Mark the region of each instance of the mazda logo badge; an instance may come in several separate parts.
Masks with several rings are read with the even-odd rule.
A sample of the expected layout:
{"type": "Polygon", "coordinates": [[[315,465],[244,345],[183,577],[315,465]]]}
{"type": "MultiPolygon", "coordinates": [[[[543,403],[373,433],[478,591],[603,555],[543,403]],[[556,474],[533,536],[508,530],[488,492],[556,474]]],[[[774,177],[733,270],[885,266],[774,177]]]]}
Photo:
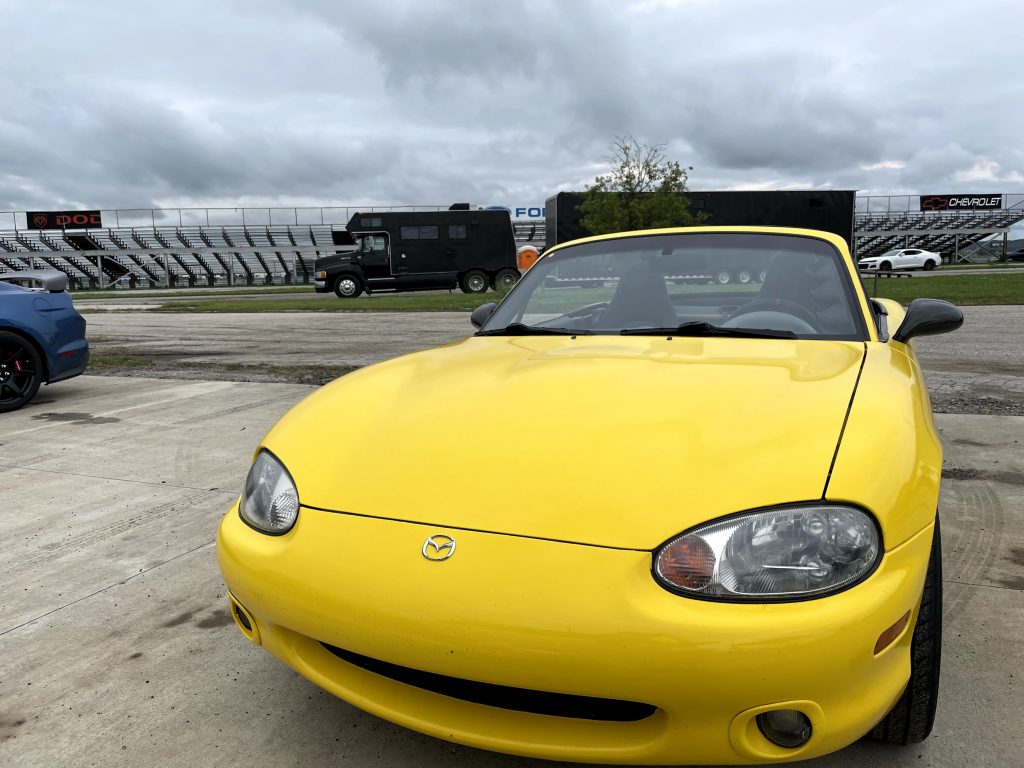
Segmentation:
{"type": "Polygon", "coordinates": [[[448,559],[454,554],[456,543],[454,539],[445,535],[434,535],[427,538],[422,547],[422,554],[424,558],[433,561],[443,561],[448,559]]]}

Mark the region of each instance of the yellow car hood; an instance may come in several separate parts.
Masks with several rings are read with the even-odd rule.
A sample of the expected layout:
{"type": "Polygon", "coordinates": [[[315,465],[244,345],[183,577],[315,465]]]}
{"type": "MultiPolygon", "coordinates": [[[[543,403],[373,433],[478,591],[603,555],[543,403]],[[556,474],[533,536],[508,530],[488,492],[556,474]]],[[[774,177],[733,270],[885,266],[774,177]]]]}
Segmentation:
{"type": "Polygon", "coordinates": [[[621,548],[651,549],[678,532],[716,517],[760,506],[821,498],[864,355],[864,343],[773,339],[545,336],[541,337],[479,337],[360,370],[317,391],[286,415],[263,441],[285,463],[294,478],[303,506],[431,524],[454,536],[462,528],[621,548]]]}

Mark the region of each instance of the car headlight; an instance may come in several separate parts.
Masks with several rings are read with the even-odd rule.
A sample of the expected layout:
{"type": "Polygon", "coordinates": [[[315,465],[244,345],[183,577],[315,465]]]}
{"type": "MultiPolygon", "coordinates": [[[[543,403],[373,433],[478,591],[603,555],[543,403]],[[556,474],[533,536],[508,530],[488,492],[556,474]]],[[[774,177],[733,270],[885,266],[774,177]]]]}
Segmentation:
{"type": "Polygon", "coordinates": [[[863,511],[849,506],[821,504],[764,509],[701,525],[668,541],[655,552],[653,574],[661,585],[676,593],[716,600],[735,600],[755,602],[794,600],[825,596],[851,586],[871,573],[882,555],[881,538],[875,520],[863,511]]]}
{"type": "Polygon", "coordinates": [[[262,449],[250,467],[239,503],[239,512],[242,519],[251,526],[262,532],[273,535],[283,534],[292,528],[297,518],[299,507],[297,489],[288,472],[278,459],[268,451],[262,449]]]}
{"type": "Polygon", "coordinates": [[[316,272],[316,279],[325,279],[327,275],[325,271],[320,271],[316,272]]]}

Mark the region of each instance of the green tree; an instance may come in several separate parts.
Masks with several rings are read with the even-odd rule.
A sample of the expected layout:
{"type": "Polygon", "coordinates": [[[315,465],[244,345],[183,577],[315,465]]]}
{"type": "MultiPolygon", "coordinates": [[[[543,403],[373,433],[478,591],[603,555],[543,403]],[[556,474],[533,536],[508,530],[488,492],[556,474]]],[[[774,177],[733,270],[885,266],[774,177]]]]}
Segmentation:
{"type": "Polygon", "coordinates": [[[697,225],[706,219],[705,214],[691,212],[687,191],[688,170],[681,167],[679,163],[666,157],[662,145],[641,144],[631,136],[615,137],[610,146],[610,173],[596,177],[593,185],[588,186],[580,209],[582,214],[581,223],[593,235],[615,232],[665,227],[697,225]]]}

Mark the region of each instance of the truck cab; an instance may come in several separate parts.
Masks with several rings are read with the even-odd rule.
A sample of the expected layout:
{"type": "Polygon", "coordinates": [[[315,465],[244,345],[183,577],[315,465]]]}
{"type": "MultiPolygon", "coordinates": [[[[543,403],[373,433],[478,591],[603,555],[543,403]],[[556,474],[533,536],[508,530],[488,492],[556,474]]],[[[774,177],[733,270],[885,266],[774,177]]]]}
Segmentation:
{"type": "Polygon", "coordinates": [[[353,298],[363,293],[408,291],[461,288],[465,293],[484,293],[490,288],[506,292],[519,278],[516,248],[510,216],[507,210],[474,210],[461,207],[450,211],[357,213],[348,221],[347,230],[354,242],[354,250],[317,259],[315,263],[315,291],[320,292],[334,291],[339,298],[353,298]]]}

